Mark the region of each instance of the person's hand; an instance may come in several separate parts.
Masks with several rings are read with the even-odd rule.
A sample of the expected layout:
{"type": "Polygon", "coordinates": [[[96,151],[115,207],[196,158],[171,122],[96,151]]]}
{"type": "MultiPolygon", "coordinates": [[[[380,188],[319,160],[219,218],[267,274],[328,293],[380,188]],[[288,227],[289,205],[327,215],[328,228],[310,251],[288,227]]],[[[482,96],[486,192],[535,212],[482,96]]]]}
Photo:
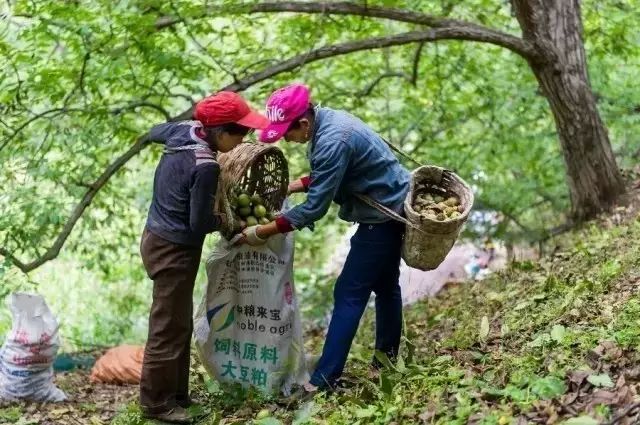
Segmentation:
{"type": "Polygon", "coordinates": [[[235,242],[234,245],[240,245],[245,243],[251,246],[258,246],[262,245],[266,243],[266,239],[260,238],[257,234],[257,229],[261,226],[255,225],[256,226],[251,226],[244,229],[241,234],[243,236],[235,242]]]}
{"type": "Polygon", "coordinates": [[[300,178],[289,183],[287,190],[287,195],[290,195],[294,193],[300,193],[305,191],[305,187],[300,178]]]}
{"type": "Polygon", "coordinates": [[[290,182],[287,188],[287,196],[297,192],[298,190],[296,183],[297,182],[290,182]]]}

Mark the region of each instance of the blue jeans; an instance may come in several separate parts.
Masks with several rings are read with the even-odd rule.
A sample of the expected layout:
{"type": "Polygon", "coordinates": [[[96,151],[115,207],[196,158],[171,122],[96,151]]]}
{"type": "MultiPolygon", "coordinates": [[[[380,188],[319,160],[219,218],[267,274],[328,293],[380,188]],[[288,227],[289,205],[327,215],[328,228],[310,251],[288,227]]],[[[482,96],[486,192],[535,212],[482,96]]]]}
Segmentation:
{"type": "Polygon", "coordinates": [[[385,353],[392,359],[396,357],[400,342],[402,326],[402,301],[399,283],[399,268],[404,225],[393,221],[379,224],[360,224],[356,233],[351,239],[351,248],[342,271],[336,282],[334,289],[334,308],[322,354],[310,381],[314,385],[324,388],[331,388],[342,374],[352,342],[372,291],[376,294],[375,300],[376,312],[376,337],[375,348],[385,353]]]}

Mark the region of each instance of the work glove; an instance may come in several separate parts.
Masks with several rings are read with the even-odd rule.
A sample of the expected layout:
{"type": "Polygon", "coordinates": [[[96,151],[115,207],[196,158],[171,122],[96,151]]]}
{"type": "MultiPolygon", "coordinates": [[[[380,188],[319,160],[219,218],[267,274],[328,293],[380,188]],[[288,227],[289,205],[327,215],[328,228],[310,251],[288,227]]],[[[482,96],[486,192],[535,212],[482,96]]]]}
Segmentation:
{"type": "Polygon", "coordinates": [[[262,245],[266,243],[266,239],[263,239],[258,236],[256,232],[259,226],[260,225],[256,225],[245,228],[242,232],[244,236],[244,243],[253,246],[258,246],[262,245]]]}

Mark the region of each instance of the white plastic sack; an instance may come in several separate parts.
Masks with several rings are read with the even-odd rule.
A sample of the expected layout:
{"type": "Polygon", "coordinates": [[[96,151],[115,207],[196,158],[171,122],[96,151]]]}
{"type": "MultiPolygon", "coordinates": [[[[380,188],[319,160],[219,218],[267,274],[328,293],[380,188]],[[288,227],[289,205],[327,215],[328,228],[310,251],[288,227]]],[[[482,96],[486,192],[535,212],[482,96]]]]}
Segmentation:
{"type": "Polygon", "coordinates": [[[199,355],[205,367],[214,378],[221,382],[238,383],[245,387],[252,386],[266,393],[289,395],[292,384],[303,384],[309,377],[305,365],[301,321],[293,279],[294,235],[290,234],[272,236],[265,245],[258,247],[245,245],[234,247],[225,240],[221,240],[214,249],[207,262],[208,288],[195,318],[194,333],[199,355]]]}
{"type": "Polygon", "coordinates": [[[24,293],[13,293],[7,303],[12,313],[13,321],[12,328],[0,351],[0,399],[14,400],[23,399],[38,401],[58,402],[66,400],[66,395],[53,384],[53,362],[59,346],[58,331],[58,323],[45,301],[40,295],[24,293]]]}

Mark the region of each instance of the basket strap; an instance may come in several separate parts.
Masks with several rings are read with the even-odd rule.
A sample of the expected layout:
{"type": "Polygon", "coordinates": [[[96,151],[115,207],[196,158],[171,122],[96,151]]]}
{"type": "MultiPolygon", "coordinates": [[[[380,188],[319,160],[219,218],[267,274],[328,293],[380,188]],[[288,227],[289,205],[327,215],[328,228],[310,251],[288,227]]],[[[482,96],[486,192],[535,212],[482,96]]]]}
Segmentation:
{"type": "Polygon", "coordinates": [[[361,200],[368,205],[379,211],[394,220],[401,222],[410,227],[422,233],[426,233],[413,223],[412,223],[391,209],[385,206],[374,200],[368,196],[363,194],[355,194],[356,197],[361,200]]]}
{"type": "Polygon", "coordinates": [[[175,147],[165,147],[163,151],[163,153],[165,153],[169,154],[178,152],[191,150],[194,151],[204,151],[209,150],[211,149],[207,146],[199,143],[195,144],[192,144],[175,147]]]}
{"type": "MultiPolygon", "coordinates": [[[[418,161],[408,154],[403,151],[399,148],[386,139],[381,137],[383,141],[387,144],[390,149],[395,152],[399,155],[421,167],[426,165],[418,161]]],[[[450,169],[441,167],[443,172],[454,172],[450,169]]]]}
{"type": "Polygon", "coordinates": [[[382,137],[381,137],[383,141],[387,144],[390,149],[398,154],[403,157],[409,160],[419,166],[419,167],[425,165],[420,162],[416,160],[408,154],[403,151],[399,148],[386,139],[382,137]]]}

